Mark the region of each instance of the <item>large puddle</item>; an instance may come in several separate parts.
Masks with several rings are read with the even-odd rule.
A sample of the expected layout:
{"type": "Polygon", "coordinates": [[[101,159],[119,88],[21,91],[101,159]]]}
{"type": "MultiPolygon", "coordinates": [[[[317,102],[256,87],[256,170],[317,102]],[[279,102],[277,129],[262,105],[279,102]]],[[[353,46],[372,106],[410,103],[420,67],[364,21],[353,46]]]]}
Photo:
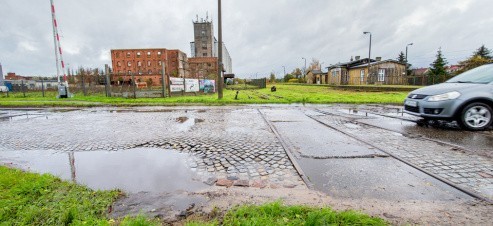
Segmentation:
{"type": "Polygon", "coordinates": [[[129,150],[113,152],[104,151],[88,152],[55,153],[47,151],[24,151],[0,152],[0,162],[13,165],[29,171],[52,174],[66,180],[71,180],[80,184],[84,184],[93,189],[109,190],[118,188],[124,191],[133,193],[142,192],[163,192],[186,191],[194,191],[206,188],[206,186],[195,172],[193,172],[189,166],[191,160],[189,155],[172,151],[160,149],[139,148],[129,150]]]}

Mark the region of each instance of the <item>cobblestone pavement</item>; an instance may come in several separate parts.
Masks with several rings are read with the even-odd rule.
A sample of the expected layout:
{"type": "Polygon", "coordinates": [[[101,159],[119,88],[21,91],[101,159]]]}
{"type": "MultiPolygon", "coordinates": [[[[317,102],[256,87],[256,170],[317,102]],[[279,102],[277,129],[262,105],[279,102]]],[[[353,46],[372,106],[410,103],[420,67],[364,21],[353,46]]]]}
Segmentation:
{"type": "Polygon", "coordinates": [[[52,150],[60,152],[83,151],[116,151],[141,147],[172,149],[193,155],[197,161],[191,164],[191,168],[204,177],[205,182],[209,184],[228,185],[263,187],[268,186],[296,187],[304,185],[279,142],[262,118],[256,109],[241,108],[173,108],[105,109],[90,109],[62,112],[30,111],[31,117],[27,118],[22,111],[1,111],[0,115],[20,115],[0,121],[0,151],[21,150],[52,150]]]}
{"type": "MultiPolygon", "coordinates": [[[[442,144],[415,136],[404,136],[403,134],[372,126],[361,123],[358,121],[367,121],[372,118],[363,115],[345,114],[335,108],[321,108],[320,110],[331,114],[314,116],[325,123],[336,127],[340,130],[366,142],[370,143],[382,150],[402,158],[422,168],[431,173],[467,189],[473,191],[493,200],[493,159],[469,153],[452,146],[442,144]]],[[[493,151],[493,146],[488,148],[493,151]]]]}

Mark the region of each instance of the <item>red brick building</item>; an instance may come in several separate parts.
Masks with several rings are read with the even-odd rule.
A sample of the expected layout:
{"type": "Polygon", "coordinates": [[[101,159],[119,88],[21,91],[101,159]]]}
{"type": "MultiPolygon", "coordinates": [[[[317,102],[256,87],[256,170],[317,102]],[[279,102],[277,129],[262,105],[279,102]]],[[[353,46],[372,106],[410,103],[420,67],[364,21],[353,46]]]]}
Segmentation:
{"type": "Polygon", "coordinates": [[[217,78],[218,70],[218,58],[214,57],[198,57],[196,58],[189,58],[190,72],[190,76],[191,78],[202,79],[206,78],[211,79],[215,79],[217,78]]]}
{"type": "Polygon", "coordinates": [[[17,73],[10,72],[5,76],[5,80],[30,80],[33,78],[31,77],[26,77],[18,75],[15,74],[17,73]]]}
{"type": "Polygon", "coordinates": [[[111,50],[112,66],[113,70],[112,81],[119,83],[123,82],[127,83],[131,82],[131,74],[134,74],[136,82],[149,82],[155,85],[161,85],[161,81],[162,65],[165,64],[165,74],[174,77],[189,77],[189,68],[187,55],[179,50],[170,50],[162,48],[158,48],[154,49],[119,49],[111,50]]]}

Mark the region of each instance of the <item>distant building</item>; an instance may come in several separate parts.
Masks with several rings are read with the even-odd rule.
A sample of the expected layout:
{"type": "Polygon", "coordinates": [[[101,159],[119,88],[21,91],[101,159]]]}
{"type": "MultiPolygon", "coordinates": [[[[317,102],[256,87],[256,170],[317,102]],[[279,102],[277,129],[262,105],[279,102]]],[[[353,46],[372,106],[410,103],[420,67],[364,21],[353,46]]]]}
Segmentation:
{"type": "Polygon", "coordinates": [[[315,69],[313,70],[311,69],[307,71],[306,80],[307,84],[326,84],[327,82],[327,73],[322,72],[321,70],[315,69]]]}
{"type": "Polygon", "coordinates": [[[358,55],[353,61],[335,64],[327,68],[328,70],[327,83],[335,85],[358,85],[375,84],[398,85],[405,85],[408,83],[406,77],[406,65],[395,60],[383,60],[379,57],[372,59],[365,58],[361,59],[358,55]]]}
{"type": "Polygon", "coordinates": [[[24,86],[24,90],[43,90],[41,89],[50,90],[57,89],[58,85],[58,81],[57,80],[35,79],[25,80],[19,79],[21,80],[6,80],[5,82],[11,91],[23,91],[22,86],[23,84],[24,86]]]}
{"type": "Polygon", "coordinates": [[[415,68],[417,69],[412,69],[411,76],[426,76],[429,71],[429,68],[415,68]]]}
{"type": "MultiPolygon", "coordinates": [[[[194,40],[191,44],[191,48],[190,69],[191,77],[198,78],[204,75],[210,75],[217,74],[218,65],[218,42],[214,35],[213,23],[206,18],[199,20],[197,17],[197,20],[193,22],[194,30],[194,40]],[[211,66],[207,65],[211,64],[211,66]]],[[[222,60],[223,64],[223,69],[225,74],[232,74],[232,60],[230,56],[229,52],[223,42],[222,48],[223,54],[222,60]]]]}
{"type": "Polygon", "coordinates": [[[446,71],[450,74],[455,74],[459,71],[460,71],[465,67],[462,65],[451,65],[446,67],[446,71]]]}
{"type": "Polygon", "coordinates": [[[13,72],[9,72],[9,74],[8,72],[6,77],[5,75],[5,80],[30,80],[33,78],[31,77],[16,75],[17,74],[13,72]]]}
{"type": "Polygon", "coordinates": [[[155,48],[151,49],[117,49],[111,50],[112,66],[113,70],[112,81],[115,83],[130,83],[132,78],[132,74],[134,75],[137,82],[148,82],[154,85],[161,85],[162,66],[165,65],[165,74],[174,77],[189,77],[189,71],[188,58],[186,54],[179,50],[170,50],[163,48],[155,48]]]}

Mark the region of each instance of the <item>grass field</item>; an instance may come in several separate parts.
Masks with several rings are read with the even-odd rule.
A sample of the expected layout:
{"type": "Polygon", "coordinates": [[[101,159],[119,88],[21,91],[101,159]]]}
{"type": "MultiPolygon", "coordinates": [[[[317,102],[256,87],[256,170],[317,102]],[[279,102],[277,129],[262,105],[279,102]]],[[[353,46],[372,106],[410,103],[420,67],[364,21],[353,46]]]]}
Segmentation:
{"type": "Polygon", "coordinates": [[[241,104],[290,104],[294,103],[313,104],[323,104],[340,103],[363,104],[379,103],[390,104],[401,104],[406,96],[407,92],[366,92],[335,90],[328,87],[319,86],[285,85],[276,85],[278,92],[271,92],[270,88],[257,90],[240,90],[238,96],[238,100],[235,100],[236,90],[224,90],[224,97],[221,101],[217,99],[217,94],[209,95],[185,96],[179,96],[168,98],[142,98],[134,99],[111,97],[105,97],[103,94],[84,96],[80,93],[75,93],[75,98],[65,99],[56,99],[56,92],[47,92],[46,97],[42,97],[40,92],[29,92],[24,98],[22,93],[10,93],[9,98],[4,94],[0,94],[0,106],[7,107],[48,107],[52,106],[67,107],[119,106],[147,106],[186,105],[218,105],[241,104]]]}

